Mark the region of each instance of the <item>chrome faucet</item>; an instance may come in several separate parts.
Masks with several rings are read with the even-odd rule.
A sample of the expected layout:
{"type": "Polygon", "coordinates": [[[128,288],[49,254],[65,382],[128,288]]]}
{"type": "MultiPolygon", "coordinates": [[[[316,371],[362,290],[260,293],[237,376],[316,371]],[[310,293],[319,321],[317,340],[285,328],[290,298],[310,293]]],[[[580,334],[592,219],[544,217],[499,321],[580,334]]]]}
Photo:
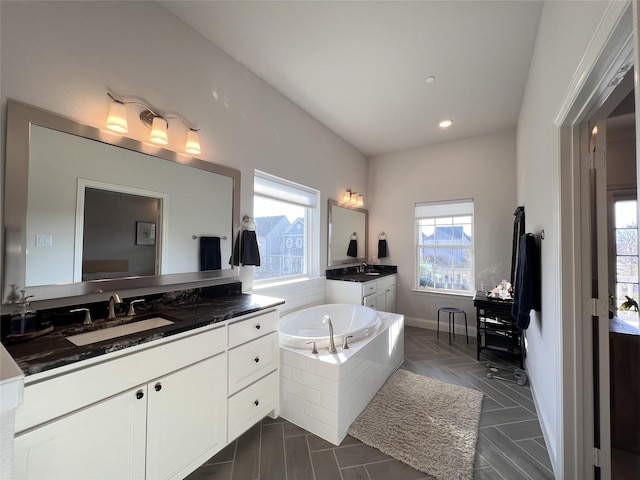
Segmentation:
{"type": "Polygon", "coordinates": [[[368,267],[367,263],[363,263],[360,270],[361,270],[361,273],[363,273],[367,271],[368,267]]]}
{"type": "Polygon", "coordinates": [[[117,293],[115,293],[111,295],[111,296],[108,303],[108,314],[107,318],[108,320],[112,320],[116,318],[115,309],[115,304],[119,304],[123,302],[122,301],[120,297],[117,293]]]}
{"type": "Polygon", "coordinates": [[[336,354],[337,352],[335,345],[334,339],[333,326],[330,317],[326,314],[322,319],[322,323],[328,323],[329,327],[329,339],[330,343],[329,348],[329,352],[332,354],[336,354]]]}

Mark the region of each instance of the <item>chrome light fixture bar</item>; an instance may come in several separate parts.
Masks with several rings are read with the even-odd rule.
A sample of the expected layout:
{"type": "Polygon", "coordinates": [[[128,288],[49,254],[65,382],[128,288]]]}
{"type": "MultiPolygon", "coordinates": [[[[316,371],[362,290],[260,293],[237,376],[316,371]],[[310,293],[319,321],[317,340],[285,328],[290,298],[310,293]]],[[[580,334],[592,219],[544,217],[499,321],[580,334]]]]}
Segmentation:
{"type": "Polygon", "coordinates": [[[149,140],[153,143],[159,145],[166,145],[169,143],[168,134],[169,120],[176,120],[183,124],[187,129],[185,148],[185,152],[194,155],[201,154],[201,150],[198,133],[199,129],[195,129],[179,116],[167,116],[156,112],[146,104],[136,101],[125,101],[115,98],[111,93],[107,92],[107,94],[112,101],[110,107],[106,126],[110,130],[120,134],[124,134],[128,132],[127,110],[125,106],[131,104],[144,108],[139,116],[140,120],[147,126],[151,128],[149,140]]]}

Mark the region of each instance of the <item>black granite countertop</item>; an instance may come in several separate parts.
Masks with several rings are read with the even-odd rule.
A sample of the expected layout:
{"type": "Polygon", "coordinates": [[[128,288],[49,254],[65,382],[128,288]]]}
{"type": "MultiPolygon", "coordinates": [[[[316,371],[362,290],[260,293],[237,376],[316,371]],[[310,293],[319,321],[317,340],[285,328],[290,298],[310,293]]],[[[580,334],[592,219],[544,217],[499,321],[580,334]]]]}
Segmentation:
{"type": "Polygon", "coordinates": [[[376,280],[382,277],[389,276],[397,273],[397,266],[390,266],[374,265],[364,270],[366,271],[359,271],[361,267],[356,267],[352,266],[328,270],[326,272],[326,278],[329,280],[333,280],[354,282],[358,282],[362,283],[376,280]]]}
{"type": "Polygon", "coordinates": [[[137,316],[120,318],[114,321],[98,320],[91,325],[84,326],[77,323],[54,328],[52,332],[37,338],[19,343],[3,342],[6,349],[26,376],[149,342],[181,333],[190,330],[224,321],[284,304],[282,299],[257,295],[239,293],[235,295],[204,300],[194,303],[171,306],[165,306],[153,311],[145,311],[137,316]],[[173,324],[94,343],[84,346],[76,346],[65,337],[79,333],[131,322],[154,316],[161,316],[173,321],[173,324]]]}

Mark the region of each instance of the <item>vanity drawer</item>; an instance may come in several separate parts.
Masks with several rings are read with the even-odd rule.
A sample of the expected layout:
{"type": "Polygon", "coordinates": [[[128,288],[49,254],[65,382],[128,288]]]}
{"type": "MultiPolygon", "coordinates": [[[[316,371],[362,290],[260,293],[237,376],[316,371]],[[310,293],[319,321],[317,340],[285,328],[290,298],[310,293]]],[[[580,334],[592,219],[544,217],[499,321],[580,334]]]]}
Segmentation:
{"type": "Polygon", "coordinates": [[[278,335],[275,331],[268,335],[230,350],[228,354],[229,375],[228,384],[228,393],[232,394],[240,390],[278,367],[278,335]]]}
{"type": "Polygon", "coordinates": [[[279,315],[278,311],[272,311],[265,314],[255,316],[233,323],[229,325],[229,347],[234,347],[270,333],[276,331],[278,327],[279,315]]]}
{"type": "Polygon", "coordinates": [[[370,282],[364,283],[362,287],[363,291],[363,297],[365,297],[372,294],[377,292],[377,282],[373,281],[375,282],[370,282]]]}
{"type": "Polygon", "coordinates": [[[278,397],[278,372],[274,372],[229,398],[228,403],[228,435],[227,442],[231,442],[243,433],[277,407],[278,397]]]}
{"type": "Polygon", "coordinates": [[[377,283],[378,287],[377,287],[379,291],[383,291],[395,285],[396,285],[396,275],[391,275],[382,278],[377,281],[377,283]]]}

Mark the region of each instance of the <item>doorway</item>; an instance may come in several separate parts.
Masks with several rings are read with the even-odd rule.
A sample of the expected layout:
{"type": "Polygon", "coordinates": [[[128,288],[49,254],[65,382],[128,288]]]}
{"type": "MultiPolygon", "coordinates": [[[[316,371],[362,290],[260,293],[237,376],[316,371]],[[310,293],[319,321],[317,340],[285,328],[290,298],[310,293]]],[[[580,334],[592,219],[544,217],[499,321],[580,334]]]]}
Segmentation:
{"type": "MultiPolygon", "coordinates": [[[[607,192],[605,162],[607,127],[605,122],[617,105],[627,94],[621,95],[617,103],[604,112],[601,108],[613,99],[614,92],[638,57],[638,41],[634,34],[634,18],[638,13],[635,3],[613,4],[574,76],[576,82],[570,86],[557,114],[558,154],[561,241],[558,254],[562,261],[559,282],[562,286],[563,392],[561,403],[562,413],[562,463],[559,475],[565,478],[608,480],[612,478],[611,443],[609,328],[609,268],[607,214],[607,192]],[[591,144],[593,129],[597,125],[600,144],[594,152],[591,144]]],[[[636,89],[636,79],[627,77],[636,89]]]]}

